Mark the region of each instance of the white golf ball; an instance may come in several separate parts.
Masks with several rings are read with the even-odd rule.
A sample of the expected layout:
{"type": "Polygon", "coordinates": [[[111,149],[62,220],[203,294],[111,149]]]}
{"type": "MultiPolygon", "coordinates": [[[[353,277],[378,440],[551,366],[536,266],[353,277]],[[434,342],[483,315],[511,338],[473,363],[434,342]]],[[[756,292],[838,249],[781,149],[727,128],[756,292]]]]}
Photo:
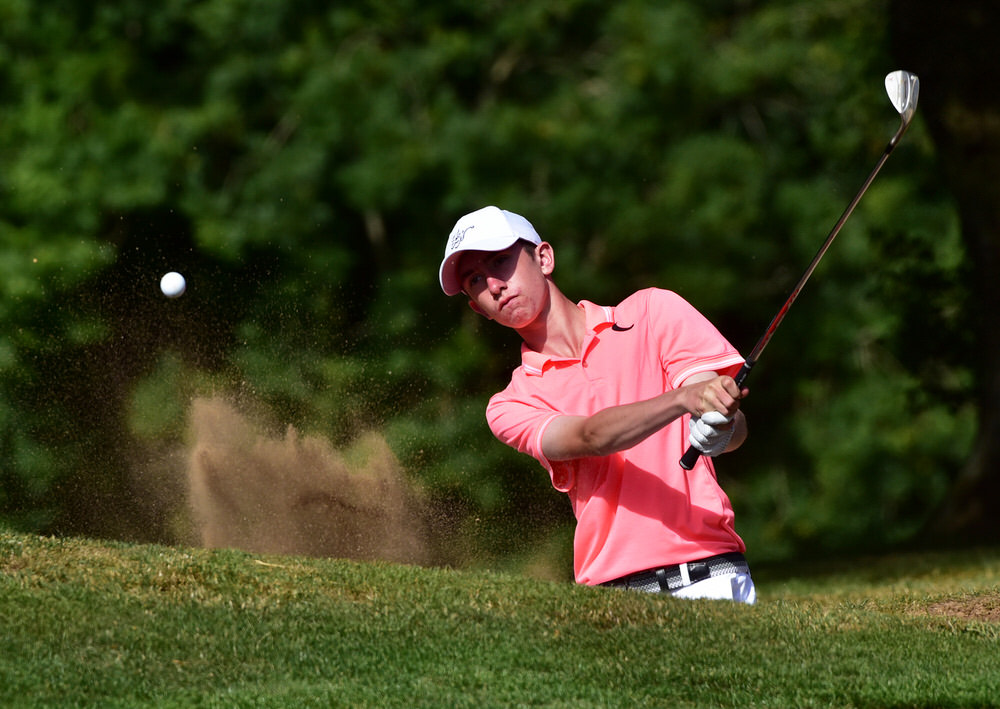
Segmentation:
{"type": "Polygon", "coordinates": [[[186,289],[186,282],[183,276],[179,273],[171,271],[162,276],[160,283],[160,287],[163,294],[170,298],[176,298],[182,295],[186,289]]]}

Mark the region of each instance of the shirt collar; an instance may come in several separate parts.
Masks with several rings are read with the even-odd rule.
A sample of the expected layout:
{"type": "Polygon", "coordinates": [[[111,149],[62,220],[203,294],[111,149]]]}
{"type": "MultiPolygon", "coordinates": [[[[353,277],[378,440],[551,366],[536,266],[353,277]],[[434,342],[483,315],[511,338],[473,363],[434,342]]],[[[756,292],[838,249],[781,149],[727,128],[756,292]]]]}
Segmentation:
{"type": "MultiPolygon", "coordinates": [[[[600,306],[582,299],[577,305],[584,309],[586,331],[583,350],[585,354],[589,349],[594,337],[599,333],[614,323],[614,308],[609,306],[600,306]]],[[[521,350],[523,370],[528,374],[535,375],[541,375],[546,365],[552,362],[577,362],[580,358],[569,358],[549,356],[530,349],[522,342],[521,350]]]]}

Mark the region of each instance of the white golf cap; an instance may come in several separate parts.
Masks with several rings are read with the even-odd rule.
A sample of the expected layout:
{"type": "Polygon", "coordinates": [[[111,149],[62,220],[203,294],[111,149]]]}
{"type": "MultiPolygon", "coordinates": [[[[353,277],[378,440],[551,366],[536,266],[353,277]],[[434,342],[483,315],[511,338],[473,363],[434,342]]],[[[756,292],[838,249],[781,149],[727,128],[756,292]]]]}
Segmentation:
{"type": "Polygon", "coordinates": [[[458,221],[449,236],[444,257],[439,270],[440,283],[445,294],[451,296],[461,292],[461,284],[456,271],[457,263],[463,251],[502,251],[521,239],[536,244],[542,244],[541,239],[531,224],[523,216],[492,206],[487,206],[464,216],[458,221]]]}

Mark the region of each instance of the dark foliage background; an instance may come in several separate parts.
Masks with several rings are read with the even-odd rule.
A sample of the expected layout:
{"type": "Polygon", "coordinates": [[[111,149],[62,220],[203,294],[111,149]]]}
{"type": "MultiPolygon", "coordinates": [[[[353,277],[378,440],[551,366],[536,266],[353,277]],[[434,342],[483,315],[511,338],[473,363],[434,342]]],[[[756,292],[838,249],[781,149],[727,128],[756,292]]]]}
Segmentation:
{"type": "MultiPolygon", "coordinates": [[[[559,282],[571,297],[610,303],[651,284],[677,290],[709,316],[738,347],[748,352],[898,126],[881,78],[895,68],[887,3],[862,0],[543,2],[323,2],[253,0],[0,1],[0,515],[18,529],[168,541],[176,537],[170,513],[135,476],[184,443],[187,405],[199,393],[227,391],[253,401],[273,420],[347,444],[366,430],[382,431],[412,479],[474,534],[479,559],[492,559],[564,542],[570,512],[537,465],[492,440],[481,411],[518,359],[518,341],[441,294],[435,277],[446,234],[459,215],[488,203],[524,213],[557,249],[559,282]],[[161,297],[156,283],[166,269],[185,273],[189,292],[177,301],[161,297]]],[[[973,354],[990,323],[973,320],[972,260],[937,144],[919,116],[791,312],[751,379],[750,442],[718,466],[738,511],[739,527],[759,560],[912,542],[945,504],[967,466],[982,409],[973,354]]],[[[921,97],[942,91],[925,80],[921,97]]]]}

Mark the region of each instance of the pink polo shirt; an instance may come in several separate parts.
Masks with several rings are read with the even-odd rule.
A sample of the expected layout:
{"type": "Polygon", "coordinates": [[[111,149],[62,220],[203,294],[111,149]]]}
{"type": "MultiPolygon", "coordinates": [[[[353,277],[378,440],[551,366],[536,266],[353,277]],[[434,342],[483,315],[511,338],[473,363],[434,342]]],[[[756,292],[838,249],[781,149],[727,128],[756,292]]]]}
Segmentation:
{"type": "Polygon", "coordinates": [[[547,357],[522,346],[522,365],[513,372],[509,386],[491,398],[487,408],[487,422],[499,440],[536,458],[549,472],[555,489],[568,493],[577,521],[574,543],[575,579],[580,583],[594,585],[647,569],[746,549],[734,526],[734,515],[729,498],[717,483],[712,460],[703,456],[690,472],[677,464],[688,445],[688,416],[682,417],[630,449],[607,456],[561,461],[547,461],[541,450],[541,439],[548,424],[559,415],[590,415],[611,406],[649,399],[680,386],[693,374],[710,371],[734,375],[744,359],[700,313],[674,292],[651,288],[633,294],[616,307],[602,307],[583,300],[587,330],[581,359],[547,357]]]}

